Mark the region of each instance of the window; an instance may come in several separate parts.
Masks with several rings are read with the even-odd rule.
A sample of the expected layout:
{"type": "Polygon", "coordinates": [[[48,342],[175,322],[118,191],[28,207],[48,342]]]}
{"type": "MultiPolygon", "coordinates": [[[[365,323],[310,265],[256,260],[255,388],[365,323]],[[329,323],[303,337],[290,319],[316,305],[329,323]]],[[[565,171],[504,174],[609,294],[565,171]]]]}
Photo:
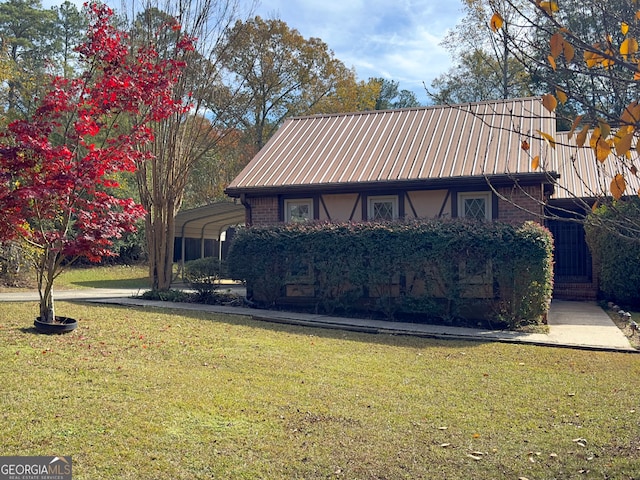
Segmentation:
{"type": "Polygon", "coordinates": [[[378,197],[368,197],[368,216],[369,220],[392,220],[398,218],[398,200],[396,196],[383,196],[378,197]]]}
{"type": "Polygon", "coordinates": [[[492,219],[491,196],[490,192],[466,192],[458,194],[458,217],[470,218],[483,221],[492,219]]]}
{"type": "Polygon", "coordinates": [[[288,223],[298,223],[313,220],[313,201],[310,199],[297,199],[293,200],[285,200],[285,221],[288,223]]]}

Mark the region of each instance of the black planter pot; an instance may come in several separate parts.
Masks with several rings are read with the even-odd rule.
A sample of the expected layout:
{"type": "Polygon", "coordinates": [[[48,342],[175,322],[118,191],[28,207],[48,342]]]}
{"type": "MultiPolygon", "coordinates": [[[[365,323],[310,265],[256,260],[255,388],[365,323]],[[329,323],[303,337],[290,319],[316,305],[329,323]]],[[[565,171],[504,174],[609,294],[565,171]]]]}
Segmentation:
{"type": "Polygon", "coordinates": [[[67,317],[63,317],[55,316],[56,321],[53,323],[42,322],[39,317],[35,319],[34,326],[38,332],[43,333],[51,334],[56,333],[66,333],[71,331],[77,328],[77,320],[67,317]]]}

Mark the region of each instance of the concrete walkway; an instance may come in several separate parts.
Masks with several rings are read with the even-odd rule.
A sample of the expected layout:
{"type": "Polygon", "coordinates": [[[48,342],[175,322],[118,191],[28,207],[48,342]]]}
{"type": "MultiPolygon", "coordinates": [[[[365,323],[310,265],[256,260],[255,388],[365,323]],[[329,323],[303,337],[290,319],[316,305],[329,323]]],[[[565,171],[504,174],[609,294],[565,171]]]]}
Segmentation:
{"type": "MultiPolygon", "coordinates": [[[[250,316],[257,320],[317,327],[366,332],[405,335],[415,335],[424,337],[529,344],[599,350],[640,353],[640,351],[633,348],[626,337],[603,310],[596,303],[553,300],[548,316],[549,333],[524,333],[501,330],[485,330],[469,328],[339,317],[280,311],[276,311],[239,307],[165,302],[144,300],[132,297],[139,295],[140,290],[107,289],[61,290],[55,293],[56,300],[77,300],[105,304],[187,310],[250,316]]],[[[0,294],[0,301],[38,301],[38,296],[36,292],[0,294]]]]}

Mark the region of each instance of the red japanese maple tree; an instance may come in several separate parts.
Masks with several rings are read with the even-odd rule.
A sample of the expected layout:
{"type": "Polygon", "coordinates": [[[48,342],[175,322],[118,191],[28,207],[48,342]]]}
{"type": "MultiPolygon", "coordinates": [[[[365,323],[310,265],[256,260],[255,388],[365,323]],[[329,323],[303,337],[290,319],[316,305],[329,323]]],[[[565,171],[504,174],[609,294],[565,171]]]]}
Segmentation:
{"type": "MultiPolygon", "coordinates": [[[[135,170],[135,164],[150,155],[143,146],[153,138],[153,123],[186,111],[187,106],[172,94],[184,66],[181,62],[161,60],[152,44],[133,48],[127,43],[127,35],[112,25],[113,10],[95,1],[85,6],[90,17],[86,42],[78,47],[82,62],[82,73],[75,79],[52,78],[48,92],[39,102],[39,107],[30,118],[13,122],[0,135],[0,240],[21,238],[37,251],[36,267],[40,297],[40,321],[54,322],[53,282],[65,267],[82,256],[94,262],[115,254],[109,249],[114,240],[135,229],[135,221],[146,213],[143,208],[132,200],[118,197],[117,173],[135,170]]],[[[173,49],[192,50],[192,40],[181,34],[178,26],[166,24],[175,41],[173,49]]]]}

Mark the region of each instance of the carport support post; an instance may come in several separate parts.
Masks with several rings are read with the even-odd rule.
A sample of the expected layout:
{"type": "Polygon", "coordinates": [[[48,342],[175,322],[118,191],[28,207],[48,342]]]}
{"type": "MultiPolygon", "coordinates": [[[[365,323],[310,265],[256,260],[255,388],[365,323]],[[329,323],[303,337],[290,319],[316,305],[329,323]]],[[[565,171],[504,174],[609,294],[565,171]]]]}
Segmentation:
{"type": "Polygon", "coordinates": [[[183,236],[181,240],[181,275],[183,283],[184,283],[185,279],[185,274],[184,270],[185,266],[185,238],[183,233],[183,236]]]}

